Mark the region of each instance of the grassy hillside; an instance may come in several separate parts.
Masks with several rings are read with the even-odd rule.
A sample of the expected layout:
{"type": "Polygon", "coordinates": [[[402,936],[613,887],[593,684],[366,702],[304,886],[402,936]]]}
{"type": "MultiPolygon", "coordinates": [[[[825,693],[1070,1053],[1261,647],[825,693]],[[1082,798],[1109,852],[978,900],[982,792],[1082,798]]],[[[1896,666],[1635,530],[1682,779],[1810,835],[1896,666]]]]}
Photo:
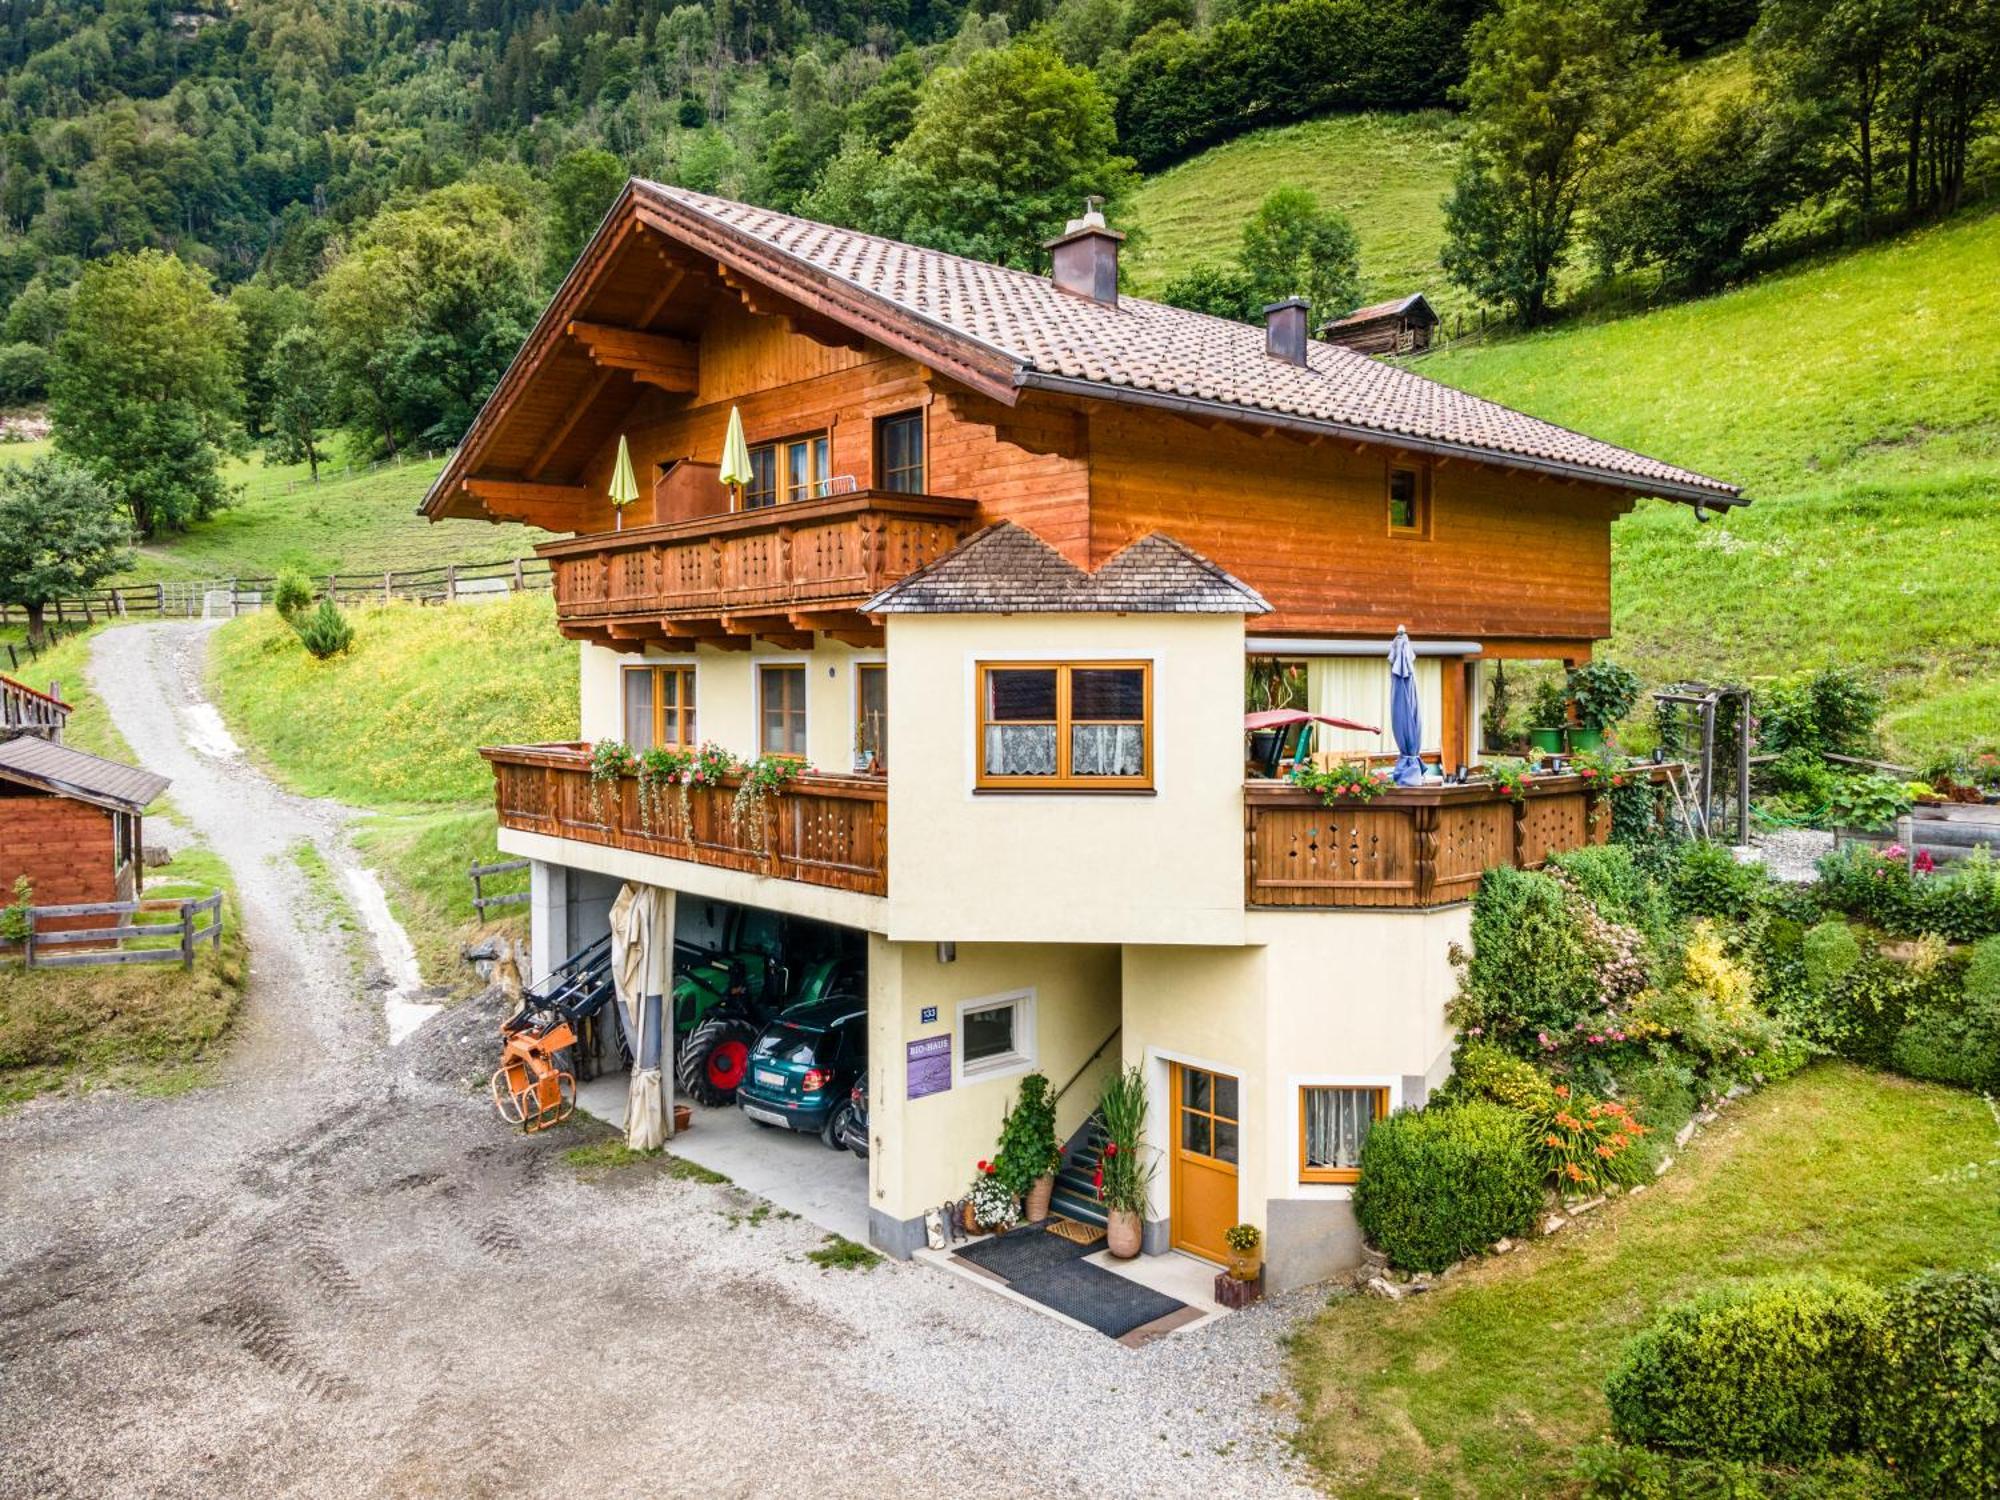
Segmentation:
{"type": "Polygon", "coordinates": [[[401,604],[351,609],[356,638],[351,654],[315,662],[274,612],[242,617],[217,630],[210,649],[210,690],[232,730],[261,764],[292,788],[378,812],[356,834],[359,847],[381,871],[400,920],[407,926],[429,981],[449,984],[464,978],[455,951],[472,920],[467,865],[498,859],[492,776],[476,749],[485,744],[573,739],[577,732],[577,649],[557,635],[548,595],[523,595],[497,603],[440,608],[401,604]]]}
{"type": "Polygon", "coordinates": [[[1442,233],[1441,200],[1450,183],[1456,152],[1450,116],[1436,112],[1413,115],[1370,114],[1334,117],[1263,131],[1224,144],[1144,181],[1133,202],[1135,241],[1129,254],[1135,290],[1148,295],[1194,264],[1224,262],[1236,253],[1242,225],[1263,198],[1280,186],[1302,186],[1349,215],[1360,239],[1365,301],[1424,290],[1441,312],[1460,308],[1463,296],[1447,284],[1437,260],[1442,233]]]}
{"type": "MultiPolygon", "coordinates": [[[[485,562],[527,554],[547,533],[517,525],[483,525],[460,521],[433,524],[416,513],[419,502],[441,466],[441,460],[415,460],[370,471],[342,472],[343,460],[323,468],[323,481],[313,485],[306,465],[272,466],[255,456],[229,463],[224,478],[237,490],[237,501],[219,514],[184,534],[163,537],[143,547],[123,582],[272,576],[283,567],[298,567],[319,578],[330,572],[378,574],[387,569],[412,569],[452,562],[485,562]]],[[[50,447],[44,442],[0,444],[0,463],[27,462],[50,447]]]]}
{"type": "Polygon", "coordinates": [[[1423,357],[1421,372],[1563,424],[1744,484],[1756,503],[1699,529],[1684,506],[1646,505],[1614,530],[1616,652],[1647,676],[1757,679],[1829,662],[1851,662],[1879,675],[1891,696],[1891,748],[1916,760],[1936,750],[2000,744],[2000,631],[1995,630],[1996,577],[2000,577],[2000,344],[1985,334],[2000,318],[2000,214],[1989,213],[1789,272],[1718,297],[1616,320],[1423,357]]]}

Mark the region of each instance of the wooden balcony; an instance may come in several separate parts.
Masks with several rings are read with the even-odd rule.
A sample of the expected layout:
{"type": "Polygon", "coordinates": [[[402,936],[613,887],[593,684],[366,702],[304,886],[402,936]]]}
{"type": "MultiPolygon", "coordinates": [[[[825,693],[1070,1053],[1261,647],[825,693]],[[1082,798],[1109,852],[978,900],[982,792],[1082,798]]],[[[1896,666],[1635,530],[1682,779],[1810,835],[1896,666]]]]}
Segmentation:
{"type": "Polygon", "coordinates": [[[867,598],[952,549],[972,526],[978,506],[971,500],[868,490],[743,511],[592,534],[543,545],[536,550],[551,562],[559,627],[567,636],[636,651],[649,642],[683,650],[697,643],[746,649],[752,638],[765,638],[793,648],[809,646],[814,629],[860,644],[879,644],[879,632],[858,611],[867,598]]]}
{"type": "Polygon", "coordinates": [[[1519,804],[1491,785],[1397,788],[1370,800],[1324,805],[1319,796],[1277,781],[1246,784],[1246,905],[1270,908],[1427,908],[1471,898],[1483,873],[1492,867],[1538,868],[1549,855],[1607,841],[1610,824],[1608,808],[1598,817],[1598,795],[1581,776],[1553,776],[1534,779],[1519,804]]]}
{"type": "Polygon", "coordinates": [[[592,787],[588,746],[582,744],[490,747],[480,752],[494,766],[499,820],[503,827],[870,895],[887,894],[887,786],[881,777],[805,774],[744,820],[732,816],[736,785],[690,789],[684,810],[677,789],[665,789],[660,807],[641,811],[636,778],[623,776],[616,786],[592,787]]]}

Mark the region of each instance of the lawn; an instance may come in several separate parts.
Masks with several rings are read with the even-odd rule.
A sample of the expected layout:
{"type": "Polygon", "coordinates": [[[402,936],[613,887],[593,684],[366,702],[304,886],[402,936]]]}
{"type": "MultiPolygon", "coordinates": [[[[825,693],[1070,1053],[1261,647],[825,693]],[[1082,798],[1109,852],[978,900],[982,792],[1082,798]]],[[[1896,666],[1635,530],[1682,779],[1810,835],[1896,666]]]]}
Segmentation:
{"type": "Polygon", "coordinates": [[[1255,133],[1229,142],[1145,180],[1133,199],[1131,228],[1136,231],[1128,256],[1134,290],[1149,295],[1195,264],[1226,262],[1238,249],[1241,226],[1266,195],[1280,186],[1305,186],[1327,207],[1337,207],[1351,218],[1360,241],[1364,302],[1422,290],[1447,315],[1465,306],[1465,296],[1447,283],[1437,259],[1442,235],[1442,197],[1448,189],[1457,153],[1451,117],[1441,111],[1413,115],[1371,114],[1335,116],[1255,133]]]}
{"type": "Polygon", "coordinates": [[[173,963],[25,970],[14,963],[0,964],[0,1111],[53,1088],[121,1085],[151,1092],[175,1092],[198,1084],[236,1012],[248,974],[240,917],[224,861],[204,849],[183,849],[168,869],[153,873],[144,891],[145,898],[199,897],[221,886],[225,893],[221,950],[202,944],[191,971],[173,963]]]}
{"type": "Polygon", "coordinates": [[[1724,295],[1604,322],[1428,355],[1416,363],[1422,373],[1552,420],[1743,484],[1756,503],[1699,529],[1685,507],[1647,504],[1614,528],[1615,653],[1654,681],[1680,676],[1749,681],[1838,661],[1876,673],[1890,694],[1890,750],[1918,762],[1939,749],[2000,745],[2000,636],[1994,631],[1994,579],[2000,568],[2000,347],[1980,332],[2000,321],[2000,213],[1987,212],[1765,279],[1724,295]]]}
{"type": "Polygon", "coordinates": [[[2000,1159],[2000,1116],[1979,1096],[1826,1062],[1747,1100],[1689,1146],[1675,1167],[1640,1196],[1616,1201],[1574,1229],[1457,1273],[1432,1293],[1394,1303],[1356,1295],[1338,1299],[1294,1336],[1288,1365],[1300,1402],[1298,1444],[1328,1489],[1344,1496],[1515,1496],[1560,1494],[1569,1487],[1576,1451],[1609,1429],[1602,1387],[1623,1341],[1662,1307],[1709,1285],[1811,1267],[1884,1285],[1929,1268],[1995,1268],[1994,1201],[1988,1182],[2000,1159]]]}
{"type": "Polygon", "coordinates": [[[87,678],[86,669],[95,636],[104,627],[100,625],[65,636],[56,644],[31,657],[26,650],[24,634],[17,632],[1,639],[12,643],[21,663],[17,669],[9,667],[6,652],[0,648],[0,671],[37,690],[48,691],[53,685],[73,711],[65,725],[65,742],[75,748],[110,759],[134,763],[137,758],[111,720],[87,678]]]}
{"type": "MultiPolygon", "coordinates": [[[[311,658],[287,624],[270,611],[229,622],[211,638],[210,691],[231,729],[261,764],[286,785],[311,795],[327,796],[376,813],[356,831],[356,845],[382,875],[396,915],[409,933],[428,982],[459,987],[469,973],[457,958],[474,923],[468,865],[499,860],[491,771],[476,751],[485,744],[570,740],[577,735],[577,650],[554,630],[552,600],[545,594],[526,594],[487,604],[428,607],[407,603],[361,606],[347,611],[357,633],[351,653],[323,662],[311,658]]],[[[523,887],[519,876],[490,883],[491,894],[523,887]]],[[[526,909],[508,909],[517,928],[526,909]]]]}

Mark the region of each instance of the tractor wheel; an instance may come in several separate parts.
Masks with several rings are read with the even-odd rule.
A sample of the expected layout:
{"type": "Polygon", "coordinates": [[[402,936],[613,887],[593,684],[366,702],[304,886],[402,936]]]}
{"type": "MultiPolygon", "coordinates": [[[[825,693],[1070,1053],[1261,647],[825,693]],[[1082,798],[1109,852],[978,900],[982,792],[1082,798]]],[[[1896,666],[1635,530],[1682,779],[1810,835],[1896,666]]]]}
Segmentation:
{"type": "Polygon", "coordinates": [[[737,1088],[748,1072],[749,1051],[758,1030],[742,1019],[713,1018],[698,1026],[682,1044],[676,1070],[680,1088],[698,1103],[709,1106],[722,1106],[733,1102],[737,1088]]]}

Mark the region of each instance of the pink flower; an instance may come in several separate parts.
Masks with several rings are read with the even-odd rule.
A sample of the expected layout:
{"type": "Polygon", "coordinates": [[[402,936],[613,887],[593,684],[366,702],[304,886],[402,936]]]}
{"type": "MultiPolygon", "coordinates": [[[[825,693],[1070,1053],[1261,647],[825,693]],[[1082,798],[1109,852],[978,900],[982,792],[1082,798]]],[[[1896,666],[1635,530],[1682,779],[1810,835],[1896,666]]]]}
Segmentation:
{"type": "Polygon", "coordinates": [[[1935,864],[1933,857],[1928,850],[1922,850],[1915,856],[1914,869],[1920,874],[1930,874],[1934,872],[1935,864]]]}

